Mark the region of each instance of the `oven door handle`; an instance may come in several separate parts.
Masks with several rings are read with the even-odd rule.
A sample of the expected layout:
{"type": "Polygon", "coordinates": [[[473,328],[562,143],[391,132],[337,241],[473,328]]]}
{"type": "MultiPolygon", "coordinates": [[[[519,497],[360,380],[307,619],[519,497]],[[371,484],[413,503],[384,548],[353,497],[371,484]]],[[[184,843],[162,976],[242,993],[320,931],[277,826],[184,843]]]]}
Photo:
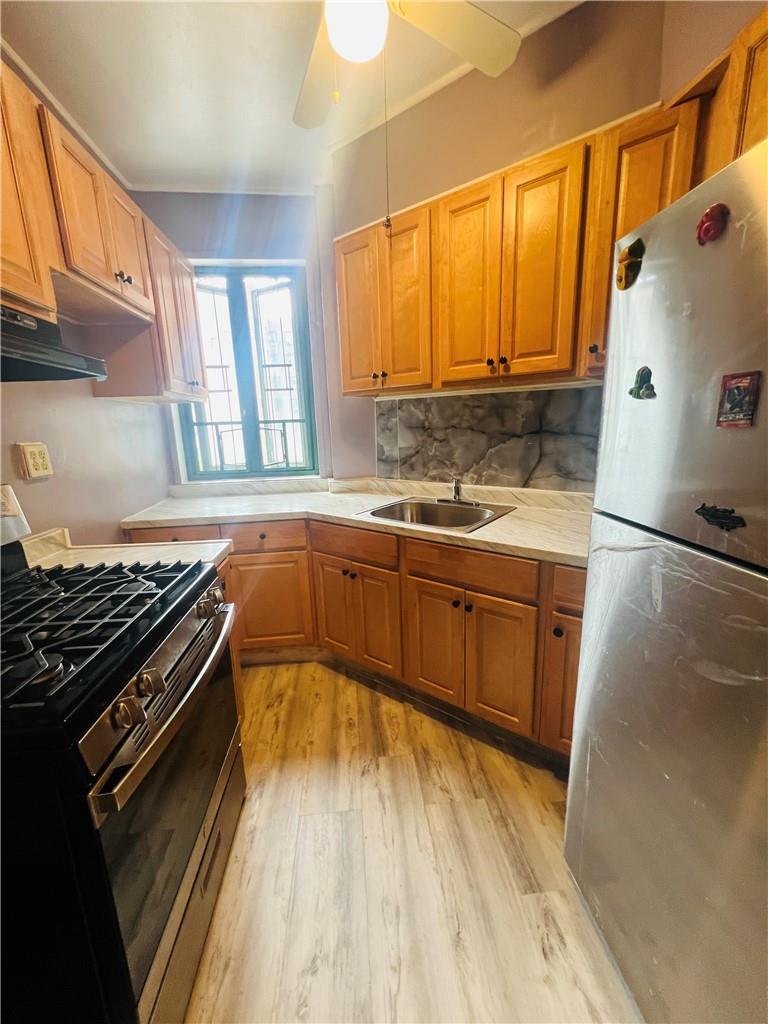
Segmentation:
{"type": "Polygon", "coordinates": [[[172,714],[146,747],[139,758],[113,788],[106,790],[100,788],[113,772],[109,767],[91,790],[88,797],[91,813],[96,826],[100,827],[108,814],[122,810],[192,713],[214,672],[231,635],[235,613],[235,605],[227,604],[217,613],[222,624],[215,641],[198,673],[185,692],[172,714]]]}

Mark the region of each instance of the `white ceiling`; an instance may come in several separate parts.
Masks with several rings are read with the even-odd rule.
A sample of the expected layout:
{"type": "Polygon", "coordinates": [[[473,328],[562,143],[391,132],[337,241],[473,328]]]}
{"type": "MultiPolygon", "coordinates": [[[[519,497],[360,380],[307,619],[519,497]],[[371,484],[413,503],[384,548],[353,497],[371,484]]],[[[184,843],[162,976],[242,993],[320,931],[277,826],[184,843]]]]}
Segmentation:
{"type": "MultiPolygon", "coordinates": [[[[80,131],[126,185],[133,189],[282,193],[303,192],[327,178],[329,149],[353,138],[383,121],[383,70],[380,58],[366,65],[338,64],[341,100],[324,127],[309,132],[292,125],[292,114],[321,12],[317,2],[274,2],[95,0],[10,0],[1,4],[3,43],[59,105],[59,113],[80,131]]],[[[386,51],[388,111],[391,117],[470,70],[458,57],[400,19],[392,16],[386,51]]],[[[488,0],[476,3],[526,36],[578,4],[579,0],[488,0]]]]}

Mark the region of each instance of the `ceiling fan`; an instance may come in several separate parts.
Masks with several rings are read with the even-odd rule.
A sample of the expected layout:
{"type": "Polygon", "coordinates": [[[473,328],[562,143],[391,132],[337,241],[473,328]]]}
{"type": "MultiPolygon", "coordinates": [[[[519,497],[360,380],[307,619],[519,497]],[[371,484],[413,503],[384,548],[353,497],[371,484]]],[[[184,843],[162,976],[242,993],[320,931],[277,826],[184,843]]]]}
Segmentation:
{"type": "Polygon", "coordinates": [[[360,63],[371,59],[381,52],[386,41],[389,13],[396,15],[445,46],[487,76],[497,77],[514,63],[522,38],[517,31],[467,0],[448,0],[442,3],[429,0],[325,0],[324,9],[292,119],[298,126],[309,129],[319,127],[326,119],[336,94],[335,63],[338,57],[360,63]]]}

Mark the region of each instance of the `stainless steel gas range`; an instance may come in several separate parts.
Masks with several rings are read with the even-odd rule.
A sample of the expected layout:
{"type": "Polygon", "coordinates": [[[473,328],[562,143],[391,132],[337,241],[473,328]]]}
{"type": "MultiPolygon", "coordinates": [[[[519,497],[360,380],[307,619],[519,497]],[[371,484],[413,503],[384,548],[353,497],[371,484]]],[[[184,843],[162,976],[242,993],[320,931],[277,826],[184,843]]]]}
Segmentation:
{"type": "Polygon", "coordinates": [[[229,645],[234,608],[225,602],[214,567],[201,564],[138,564],[21,570],[3,577],[1,642],[3,830],[3,1017],[10,1021],[142,1022],[182,1020],[243,800],[245,787],[229,645]]]}

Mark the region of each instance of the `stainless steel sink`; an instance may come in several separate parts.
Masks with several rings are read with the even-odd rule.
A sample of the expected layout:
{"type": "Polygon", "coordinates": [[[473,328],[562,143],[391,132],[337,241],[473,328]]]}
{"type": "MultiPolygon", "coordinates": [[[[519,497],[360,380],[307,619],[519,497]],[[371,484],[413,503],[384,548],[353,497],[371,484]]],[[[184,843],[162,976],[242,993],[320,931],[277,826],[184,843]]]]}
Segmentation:
{"type": "Polygon", "coordinates": [[[374,517],[402,523],[424,525],[441,529],[467,533],[489,523],[507,513],[514,510],[515,506],[486,505],[425,498],[407,498],[370,511],[370,515],[374,517]]]}

